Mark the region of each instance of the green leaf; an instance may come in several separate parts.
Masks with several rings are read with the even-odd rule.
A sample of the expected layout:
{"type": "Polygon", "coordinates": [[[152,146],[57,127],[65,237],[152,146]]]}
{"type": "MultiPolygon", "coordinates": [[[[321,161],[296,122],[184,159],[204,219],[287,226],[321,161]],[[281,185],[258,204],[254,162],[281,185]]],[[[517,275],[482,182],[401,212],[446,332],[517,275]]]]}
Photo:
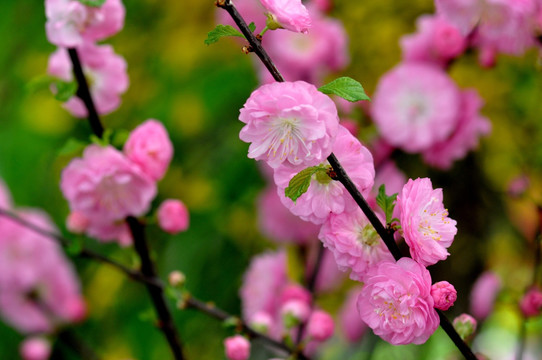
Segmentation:
{"type": "Polygon", "coordinates": [[[93,7],[100,7],[104,4],[106,0],[77,0],[81,3],[88,6],[93,7]]]}
{"type": "Polygon", "coordinates": [[[385,185],[381,185],[376,199],[378,205],[384,212],[386,216],[386,224],[390,224],[392,220],[393,212],[395,205],[395,201],[398,195],[397,193],[390,196],[387,196],[385,192],[385,185]]]}
{"type": "Polygon", "coordinates": [[[311,179],[313,175],[319,172],[324,172],[328,169],[322,166],[314,166],[305,169],[301,171],[293,177],[290,181],[288,186],[285,190],[285,196],[289,198],[295,202],[299,197],[307,191],[310,185],[311,179]]]}
{"type": "Polygon", "coordinates": [[[210,45],[214,43],[218,42],[219,39],[225,36],[229,36],[244,37],[240,32],[231,26],[230,25],[226,25],[218,24],[212,31],[208,32],[208,34],[207,39],[203,41],[206,45],[210,45]]]}
{"type": "Polygon", "coordinates": [[[46,88],[49,89],[50,85],[56,80],[58,80],[56,78],[49,75],[41,75],[36,77],[29,81],[26,85],[26,89],[29,93],[33,93],[46,88]]]}
{"type": "Polygon", "coordinates": [[[58,101],[64,102],[71,98],[71,97],[75,95],[78,87],[77,82],[73,81],[71,82],[67,82],[59,80],[57,80],[52,82],[55,86],[57,91],[55,95],[55,99],[60,100],[58,101]]]}
{"type": "Polygon", "coordinates": [[[67,140],[67,141],[63,146],[58,152],[59,156],[60,155],[66,156],[79,155],[88,144],[82,141],[72,138],[71,138],[67,140]]]}
{"type": "Polygon", "coordinates": [[[248,26],[248,27],[252,33],[253,32],[256,30],[256,26],[254,22],[251,22],[248,26]]]}
{"type": "Polygon", "coordinates": [[[123,148],[122,147],[129,137],[130,133],[128,130],[122,129],[117,129],[119,130],[115,130],[113,135],[111,139],[111,144],[116,147],[121,148],[123,148]]]}
{"type": "Polygon", "coordinates": [[[107,146],[111,144],[111,139],[113,134],[113,130],[108,128],[109,129],[105,129],[104,134],[103,132],[102,138],[100,138],[94,134],[90,135],[90,138],[91,142],[95,144],[103,147],[107,146]]]}
{"type": "Polygon", "coordinates": [[[235,316],[230,316],[224,320],[222,324],[224,328],[233,329],[237,328],[241,322],[239,318],[235,316]]]}
{"type": "Polygon", "coordinates": [[[334,94],[343,98],[351,102],[354,102],[362,100],[371,100],[366,94],[361,84],[357,81],[349,77],[341,77],[325,85],[321,86],[318,90],[325,94],[334,94]]]}
{"type": "Polygon", "coordinates": [[[74,256],[78,256],[81,252],[83,248],[83,241],[81,237],[74,237],[66,247],[66,251],[69,255],[74,256]]]}

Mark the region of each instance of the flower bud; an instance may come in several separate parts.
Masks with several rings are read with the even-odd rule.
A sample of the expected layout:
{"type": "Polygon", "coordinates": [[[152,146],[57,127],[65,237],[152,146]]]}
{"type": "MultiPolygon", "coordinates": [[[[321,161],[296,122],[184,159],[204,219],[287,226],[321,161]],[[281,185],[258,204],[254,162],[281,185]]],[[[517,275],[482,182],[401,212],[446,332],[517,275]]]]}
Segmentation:
{"type": "Polygon", "coordinates": [[[476,332],[477,322],[471,315],[464,313],[456,317],[453,321],[453,326],[463,340],[467,338],[476,332]]]}
{"type": "Polygon", "coordinates": [[[188,211],[185,205],[179,200],[171,199],[163,201],[159,208],[157,215],[158,219],[158,223],[161,229],[170,234],[175,234],[187,230],[189,223],[189,216],[188,211]]]}
{"type": "Polygon", "coordinates": [[[264,334],[267,334],[269,330],[273,323],[273,319],[272,318],[269,314],[263,311],[260,311],[255,314],[254,314],[250,320],[250,326],[257,331],[264,334]]]}
{"type": "Polygon", "coordinates": [[[441,310],[447,310],[453,305],[457,298],[457,292],[453,285],[452,285],[446,281],[441,281],[432,285],[431,290],[431,295],[434,300],[434,307],[441,310]]]}
{"type": "Polygon", "coordinates": [[[305,321],[308,317],[310,313],[310,307],[306,302],[298,300],[290,300],[282,306],[280,311],[282,315],[284,326],[289,329],[294,327],[305,321]]]}
{"type": "Polygon", "coordinates": [[[542,292],[540,288],[534,287],[529,290],[523,297],[520,302],[520,308],[525,317],[533,317],[541,314],[542,308],[542,292]]]}
{"type": "Polygon", "coordinates": [[[224,340],[225,351],[226,357],[230,360],[247,360],[250,355],[250,342],[244,337],[240,335],[234,335],[236,336],[229,337],[224,340]]]}
{"type": "Polygon", "coordinates": [[[40,337],[32,337],[24,340],[20,346],[20,355],[23,360],[48,360],[51,352],[51,345],[49,341],[44,338],[40,337]]]}
{"type": "Polygon", "coordinates": [[[181,272],[176,270],[170,273],[168,277],[168,281],[171,286],[176,287],[182,287],[184,284],[186,279],[185,274],[181,272]]]}
{"type": "Polygon", "coordinates": [[[311,315],[308,321],[307,327],[308,335],[313,339],[320,342],[324,341],[328,339],[333,335],[334,331],[334,323],[333,319],[327,312],[320,310],[315,310],[311,315]]]}

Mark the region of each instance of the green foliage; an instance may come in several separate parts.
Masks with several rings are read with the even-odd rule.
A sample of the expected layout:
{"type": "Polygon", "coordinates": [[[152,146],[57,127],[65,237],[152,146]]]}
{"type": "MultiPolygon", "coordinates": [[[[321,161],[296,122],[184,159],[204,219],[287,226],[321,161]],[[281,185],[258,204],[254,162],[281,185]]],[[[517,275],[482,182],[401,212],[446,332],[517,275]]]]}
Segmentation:
{"type": "Polygon", "coordinates": [[[256,30],[256,26],[254,22],[251,22],[248,26],[251,31],[254,32],[256,30]]]}
{"type": "Polygon", "coordinates": [[[230,25],[226,25],[218,24],[212,31],[208,32],[207,39],[203,41],[206,45],[210,45],[219,41],[220,38],[227,36],[244,37],[240,32],[230,25]]]}
{"type": "Polygon", "coordinates": [[[57,91],[55,95],[55,99],[60,100],[58,101],[64,102],[68,100],[73,96],[76,94],[78,86],[76,81],[67,82],[59,80],[54,80],[53,83],[56,88],[57,91]]]}
{"type": "Polygon", "coordinates": [[[398,194],[397,193],[387,197],[385,190],[385,185],[381,185],[376,199],[378,205],[384,212],[386,216],[386,223],[389,224],[392,220],[393,211],[395,206],[395,202],[398,194]]]}
{"type": "Polygon", "coordinates": [[[104,4],[106,0],[78,0],[78,1],[87,6],[94,7],[100,7],[104,4]]]}
{"type": "Polygon", "coordinates": [[[359,82],[349,77],[341,77],[329,83],[318,88],[318,90],[325,94],[334,94],[343,98],[348,101],[353,102],[364,100],[370,100],[369,96],[367,96],[363,87],[359,82]]]}
{"type": "Polygon", "coordinates": [[[83,150],[83,149],[89,144],[82,141],[78,140],[74,138],[69,138],[66,142],[58,152],[59,155],[66,156],[75,156],[81,154],[83,150]]]}
{"type": "Polygon", "coordinates": [[[326,167],[320,165],[307,168],[301,171],[293,177],[290,181],[288,186],[285,190],[285,196],[289,198],[295,202],[298,198],[308,190],[313,175],[321,172],[326,173],[327,169],[326,167]]]}

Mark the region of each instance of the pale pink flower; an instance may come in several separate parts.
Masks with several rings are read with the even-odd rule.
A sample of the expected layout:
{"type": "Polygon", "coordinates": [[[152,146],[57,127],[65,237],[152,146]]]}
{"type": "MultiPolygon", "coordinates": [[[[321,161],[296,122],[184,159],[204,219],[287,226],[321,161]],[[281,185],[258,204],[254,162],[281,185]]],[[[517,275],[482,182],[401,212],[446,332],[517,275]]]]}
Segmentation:
{"type": "Polygon", "coordinates": [[[449,137],[442,141],[435,144],[423,152],[423,158],[425,162],[433,166],[443,169],[449,169],[454,161],[462,158],[466,155],[468,151],[475,149],[478,145],[479,137],[488,134],[491,130],[491,122],[485,117],[481,116],[479,112],[483,105],[483,101],[474,88],[460,92],[460,108],[458,121],[455,128],[449,137]]]}
{"type": "Polygon", "coordinates": [[[458,119],[459,99],[459,92],[457,86],[443,70],[432,66],[420,63],[404,63],[391,70],[380,79],[373,97],[372,112],[374,120],[382,137],[390,144],[412,153],[422,151],[447,138],[455,127],[458,119]]]}
{"type": "MultiPolygon", "coordinates": [[[[306,33],[311,26],[311,18],[308,11],[302,3],[301,0],[260,0],[261,3],[267,11],[267,16],[276,27],[270,25],[270,28],[278,28],[280,27],[292,31],[306,33]]],[[[270,21],[268,19],[268,27],[270,21]]]]}
{"type": "MultiPolygon", "coordinates": [[[[113,48],[109,45],[95,45],[91,43],[85,43],[77,48],[83,71],[89,84],[90,92],[95,104],[98,114],[107,114],[119,107],[121,101],[120,96],[127,90],[129,82],[126,61],[120,56],[114,53],[113,48]]],[[[48,64],[47,73],[64,81],[69,82],[73,80],[72,65],[66,48],[59,48],[50,56],[48,64]]],[[[64,103],[64,107],[74,116],[82,118],[88,115],[87,109],[81,99],[74,95],[68,101],[64,103]]]]}
{"type": "Polygon", "coordinates": [[[123,28],[124,24],[125,10],[121,0],[107,0],[104,4],[99,7],[95,7],[87,6],[76,0],[45,0],[45,9],[47,20],[45,27],[48,40],[52,43],[60,47],[78,47],[86,41],[95,41],[104,39],[116,33],[123,28]]]}
{"type": "Polygon", "coordinates": [[[129,137],[124,145],[123,151],[129,159],[140,166],[142,170],[155,180],[161,180],[166,173],[173,156],[173,145],[166,129],[161,122],[150,118],[138,126],[131,132],[129,137]]]}
{"type": "Polygon", "coordinates": [[[69,231],[74,233],[81,234],[85,232],[87,230],[90,223],[87,217],[80,212],[73,212],[68,215],[68,216],[66,220],[66,226],[69,231]]]}
{"type": "Polygon", "coordinates": [[[338,118],[336,106],[331,99],[317,90],[315,86],[302,81],[295,82],[278,82],[262,86],[253,92],[241,110],[239,119],[246,124],[241,130],[240,135],[241,140],[251,143],[248,154],[249,158],[266,161],[271,167],[276,168],[284,162],[293,165],[312,166],[324,161],[331,151],[338,129],[338,118]]]}
{"type": "MultiPolygon", "coordinates": [[[[346,277],[344,272],[340,271],[334,257],[333,253],[329,249],[324,249],[324,253],[322,258],[315,285],[315,289],[317,293],[326,293],[334,291],[341,287],[346,277]]],[[[309,258],[306,268],[305,276],[308,279],[313,270],[314,263],[316,260],[316,254],[309,258]]],[[[320,243],[316,243],[317,247],[322,246],[320,243]]]]}
{"type": "Polygon", "coordinates": [[[339,323],[344,335],[349,342],[356,342],[361,339],[367,329],[367,325],[359,319],[359,314],[357,308],[357,301],[358,295],[361,291],[361,287],[354,287],[348,294],[339,312],[339,323]]]}
{"type": "MultiPolygon", "coordinates": [[[[295,203],[290,199],[285,197],[284,192],[289,182],[303,167],[293,167],[284,165],[276,168],[274,177],[279,196],[284,205],[289,208],[292,213],[316,224],[322,224],[331,213],[338,214],[355,209],[357,205],[351,196],[340,182],[331,180],[325,173],[313,175],[308,191],[299,197],[295,203]]],[[[374,180],[374,168],[372,155],[348,130],[340,126],[333,148],[333,152],[361,193],[366,196],[372,187],[374,180]]],[[[329,162],[325,161],[320,165],[329,166],[329,162]]]]}
{"type": "Polygon", "coordinates": [[[524,295],[520,302],[520,308],[525,317],[532,317],[540,315],[542,310],[542,293],[541,289],[537,287],[533,287],[524,295]]]}
{"type": "Polygon", "coordinates": [[[464,313],[455,318],[453,321],[453,327],[464,340],[469,337],[476,332],[477,325],[477,320],[468,314],[464,313]]]}
{"type": "Polygon", "coordinates": [[[247,360],[250,355],[250,342],[244,337],[240,335],[234,335],[236,336],[229,337],[224,340],[225,353],[226,357],[230,360],[247,360]]]}
{"type": "Polygon", "coordinates": [[[112,221],[97,218],[89,222],[89,225],[85,233],[90,237],[100,240],[102,242],[115,242],[124,247],[131,245],[133,243],[133,239],[129,227],[123,218],[118,220],[112,221]]]}
{"type": "Polygon", "coordinates": [[[326,312],[321,310],[315,310],[311,314],[307,323],[307,332],[308,336],[312,339],[320,342],[324,341],[328,339],[333,335],[335,326],[333,318],[326,312]]]}
{"type": "Polygon", "coordinates": [[[445,17],[456,26],[460,29],[464,36],[470,33],[480,20],[480,16],[484,7],[485,0],[435,0],[436,9],[438,14],[445,17]]]}
{"type": "Polygon", "coordinates": [[[446,281],[441,281],[432,285],[431,290],[431,296],[433,297],[435,305],[433,306],[437,309],[445,311],[449,309],[455,302],[457,298],[457,292],[452,284],[446,281]]]}
{"type": "Polygon", "coordinates": [[[433,265],[440,260],[446,259],[449,254],[446,249],[451,245],[457,232],[456,221],[448,217],[448,212],[444,207],[442,189],[433,189],[431,180],[427,178],[419,178],[415,180],[410,179],[398,196],[393,216],[400,220],[401,233],[409,247],[412,258],[425,266],[433,265]]]}
{"type": "Polygon", "coordinates": [[[493,310],[494,304],[501,287],[501,282],[499,277],[494,272],[486,271],[477,279],[472,288],[470,294],[470,313],[479,320],[482,320],[489,316],[493,310]]]}
{"type": "Polygon", "coordinates": [[[334,255],[338,266],[340,270],[345,271],[351,270],[350,279],[365,282],[366,275],[370,268],[385,260],[393,261],[393,257],[382,240],[359,208],[352,211],[339,214],[331,214],[322,226],[319,236],[323,243],[334,255]]]}
{"type": "Polygon", "coordinates": [[[380,337],[393,345],[413,344],[423,344],[439,326],[439,317],[434,307],[434,303],[430,293],[431,287],[431,277],[429,271],[423,266],[412,259],[403,257],[397,263],[384,261],[369,270],[364,286],[358,297],[358,310],[362,320],[380,337]]]}
{"type": "Polygon", "coordinates": [[[157,213],[158,223],[161,229],[168,233],[173,234],[179,233],[188,229],[189,221],[189,214],[187,209],[185,205],[180,200],[172,199],[168,199],[161,203],[158,209],[157,213]]]}
{"type": "Polygon", "coordinates": [[[49,359],[51,352],[51,343],[46,339],[42,337],[31,337],[25,339],[21,344],[19,349],[22,360],[45,360],[49,359]]]}

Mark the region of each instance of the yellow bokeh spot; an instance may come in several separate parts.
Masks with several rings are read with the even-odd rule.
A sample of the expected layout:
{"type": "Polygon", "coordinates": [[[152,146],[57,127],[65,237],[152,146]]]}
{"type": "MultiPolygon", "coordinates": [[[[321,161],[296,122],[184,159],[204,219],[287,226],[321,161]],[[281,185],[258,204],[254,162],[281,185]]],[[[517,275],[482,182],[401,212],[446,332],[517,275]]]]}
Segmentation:
{"type": "Polygon", "coordinates": [[[71,131],[74,126],[76,121],[82,121],[72,117],[66,110],[62,108],[62,103],[54,99],[53,95],[46,91],[40,91],[29,96],[24,99],[21,108],[20,116],[27,127],[36,132],[48,135],[62,135],[71,131]]]}

